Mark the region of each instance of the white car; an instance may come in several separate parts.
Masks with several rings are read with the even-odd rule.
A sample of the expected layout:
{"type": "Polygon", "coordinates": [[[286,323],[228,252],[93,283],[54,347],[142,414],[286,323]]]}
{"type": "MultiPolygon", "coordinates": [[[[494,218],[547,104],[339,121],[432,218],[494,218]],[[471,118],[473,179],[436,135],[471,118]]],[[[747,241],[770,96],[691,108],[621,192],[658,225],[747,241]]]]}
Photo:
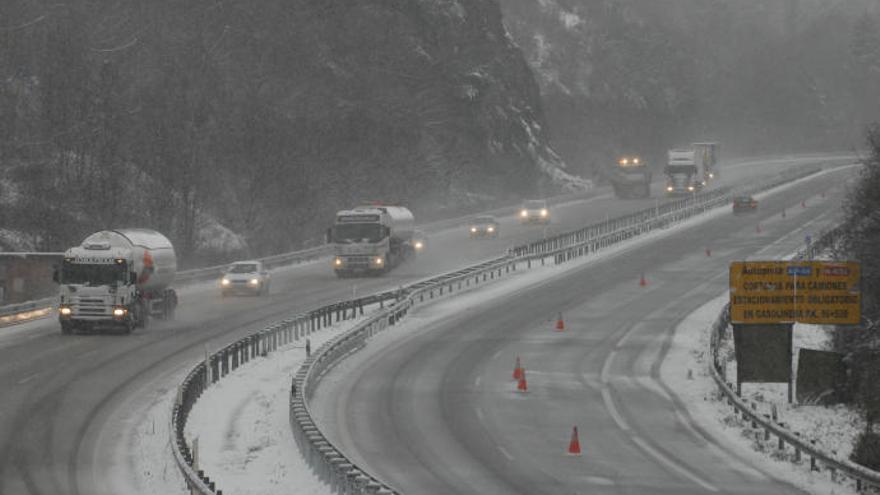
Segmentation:
{"type": "Polygon", "coordinates": [[[268,294],[271,282],[271,276],[260,261],[241,261],[231,264],[223,275],[220,281],[221,293],[223,297],[233,294],[251,294],[260,296],[268,294]]]}
{"type": "Polygon", "coordinates": [[[543,200],[528,200],[524,202],[519,214],[520,222],[524,224],[529,223],[541,223],[545,224],[550,222],[550,213],[547,203],[543,200]]]}

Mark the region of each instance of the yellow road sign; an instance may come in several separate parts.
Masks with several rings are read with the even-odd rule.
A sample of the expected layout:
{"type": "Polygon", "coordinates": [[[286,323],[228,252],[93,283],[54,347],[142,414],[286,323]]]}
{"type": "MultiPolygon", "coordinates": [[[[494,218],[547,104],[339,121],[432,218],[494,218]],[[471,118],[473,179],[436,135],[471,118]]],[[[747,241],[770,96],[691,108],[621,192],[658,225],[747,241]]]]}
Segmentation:
{"type": "Polygon", "coordinates": [[[735,323],[766,323],[797,322],[817,324],[859,324],[861,304],[859,285],[860,277],[860,265],[856,262],[794,261],[750,261],[746,262],[731,262],[730,267],[730,287],[731,321],[735,323]]]}

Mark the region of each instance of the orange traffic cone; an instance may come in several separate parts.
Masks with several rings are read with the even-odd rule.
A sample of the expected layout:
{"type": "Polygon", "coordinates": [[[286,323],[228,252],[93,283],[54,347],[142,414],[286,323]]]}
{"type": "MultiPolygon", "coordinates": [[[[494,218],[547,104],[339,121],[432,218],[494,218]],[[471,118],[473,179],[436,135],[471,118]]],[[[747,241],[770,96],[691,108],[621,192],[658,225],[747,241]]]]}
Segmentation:
{"type": "Polygon", "coordinates": [[[564,321],[561,312],[559,312],[555,327],[556,331],[564,331],[565,327],[564,321]]]}
{"type": "Polygon", "coordinates": [[[640,287],[646,287],[647,285],[647,281],[643,272],[640,277],[639,284],[640,287]]]}
{"type": "Polygon", "coordinates": [[[707,257],[711,257],[711,249],[707,247],[705,250],[705,253],[707,257]]]}
{"type": "Polygon", "coordinates": [[[518,382],[517,389],[520,392],[527,392],[527,383],[525,370],[524,368],[520,368],[521,372],[521,375],[518,382]]]}
{"type": "Polygon", "coordinates": [[[516,363],[515,368],[513,374],[513,379],[516,380],[520,380],[522,376],[522,370],[520,360],[520,358],[517,354],[516,359],[516,363]]]}
{"type": "Polygon", "coordinates": [[[568,449],[568,454],[577,456],[581,455],[581,450],[579,442],[577,426],[574,426],[573,429],[570,442],[568,449]]]}

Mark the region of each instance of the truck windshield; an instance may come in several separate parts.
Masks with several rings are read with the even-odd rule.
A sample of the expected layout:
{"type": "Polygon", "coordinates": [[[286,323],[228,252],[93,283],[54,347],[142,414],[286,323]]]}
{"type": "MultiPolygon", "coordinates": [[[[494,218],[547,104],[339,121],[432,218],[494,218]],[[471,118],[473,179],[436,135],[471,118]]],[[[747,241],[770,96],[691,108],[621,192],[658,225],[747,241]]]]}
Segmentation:
{"type": "Polygon", "coordinates": [[[664,171],[668,174],[693,174],[696,169],[696,165],[667,165],[664,171]]]}
{"type": "Polygon", "coordinates": [[[82,264],[63,262],[61,281],[66,284],[73,284],[91,286],[113,285],[117,282],[126,282],[127,267],[125,263],[113,264],[82,264]]]}
{"type": "Polygon", "coordinates": [[[341,243],[350,243],[367,242],[374,243],[382,240],[382,230],[380,225],[376,223],[353,223],[349,224],[337,224],[334,229],[334,242],[341,243]]]}

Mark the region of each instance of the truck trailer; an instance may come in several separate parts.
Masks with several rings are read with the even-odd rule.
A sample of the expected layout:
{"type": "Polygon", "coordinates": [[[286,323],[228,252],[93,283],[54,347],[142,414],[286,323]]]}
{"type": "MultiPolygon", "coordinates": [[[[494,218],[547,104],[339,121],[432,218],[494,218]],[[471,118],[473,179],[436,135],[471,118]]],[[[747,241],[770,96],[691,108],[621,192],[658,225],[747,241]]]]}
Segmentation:
{"type": "Polygon", "coordinates": [[[79,330],[117,329],[129,333],[136,327],[146,327],[151,317],[172,319],[177,305],[177,294],[170,286],[174,279],[177,269],[176,254],[170,241],[160,233],[146,229],[120,229],[100,231],[89,236],[78,246],[68,249],[53,277],[60,287],[59,316],[62,333],[69,334],[79,330]]]}
{"type": "Polygon", "coordinates": [[[337,212],[333,226],[328,232],[328,240],[333,246],[334,251],[333,266],[336,275],[342,278],[357,275],[378,275],[389,271],[415,252],[414,240],[415,223],[413,214],[407,208],[399,206],[364,206],[337,212]]]}
{"type": "Polygon", "coordinates": [[[703,173],[702,180],[705,184],[716,178],[720,177],[719,156],[719,151],[720,145],[716,142],[703,142],[701,143],[693,143],[694,155],[695,159],[698,163],[698,168],[701,168],[703,173]]]}

